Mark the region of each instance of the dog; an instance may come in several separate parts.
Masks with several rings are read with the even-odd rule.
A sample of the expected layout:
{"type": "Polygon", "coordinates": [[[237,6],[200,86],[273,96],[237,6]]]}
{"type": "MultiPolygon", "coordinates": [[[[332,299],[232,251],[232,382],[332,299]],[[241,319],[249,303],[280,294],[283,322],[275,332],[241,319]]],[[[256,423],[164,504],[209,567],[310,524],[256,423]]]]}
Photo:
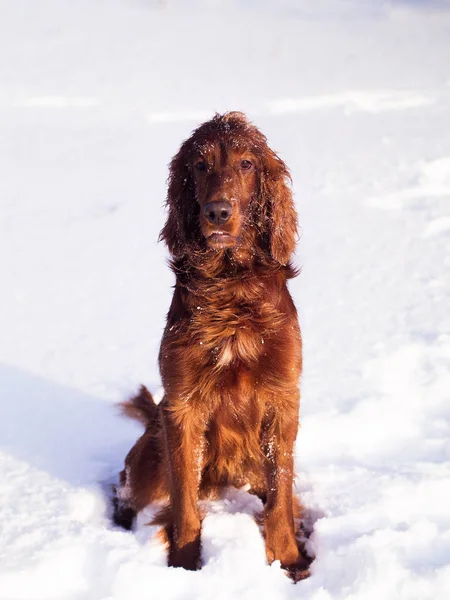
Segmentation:
{"type": "Polygon", "coordinates": [[[240,112],[229,112],[215,117],[198,127],[171,160],[167,199],[167,220],[159,236],[169,248],[176,283],[158,358],[165,394],[158,406],[144,386],[135,398],[123,404],[125,414],[142,422],[146,431],[127,455],[117,491],[114,522],[129,529],[135,514],[154,501],[167,503],[155,522],[164,525],[170,566],[194,570],[201,566],[201,524],[200,499],[218,497],[225,486],[246,486],[262,500],[264,507],[262,519],[268,563],[278,560],[294,581],[308,577],[310,561],[299,538],[298,521],[301,506],[293,493],[293,449],[298,429],[299,407],[299,380],[302,368],[302,341],[296,310],[286,282],[297,274],[290,260],[297,240],[297,217],[291,193],[289,172],[284,162],[268,147],[266,137],[240,112]]]}

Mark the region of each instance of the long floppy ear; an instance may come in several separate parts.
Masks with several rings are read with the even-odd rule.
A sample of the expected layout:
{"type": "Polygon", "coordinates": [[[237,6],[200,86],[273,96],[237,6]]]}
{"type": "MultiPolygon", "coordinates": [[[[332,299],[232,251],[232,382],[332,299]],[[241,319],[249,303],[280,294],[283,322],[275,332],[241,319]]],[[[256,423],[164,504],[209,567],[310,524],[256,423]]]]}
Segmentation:
{"type": "Polygon", "coordinates": [[[198,227],[198,204],[195,198],[195,188],[188,161],[188,142],[185,142],[170,163],[166,204],[168,212],[167,220],[159,236],[159,240],[163,240],[167,245],[170,253],[175,258],[181,257],[186,253],[188,244],[195,238],[198,227]]]}
{"type": "Polygon", "coordinates": [[[270,254],[276,261],[283,265],[287,264],[295,248],[298,232],[297,214],[294,205],[291,190],[289,186],[291,179],[289,172],[284,162],[271,150],[267,148],[263,161],[262,189],[265,217],[265,228],[270,254]]]}

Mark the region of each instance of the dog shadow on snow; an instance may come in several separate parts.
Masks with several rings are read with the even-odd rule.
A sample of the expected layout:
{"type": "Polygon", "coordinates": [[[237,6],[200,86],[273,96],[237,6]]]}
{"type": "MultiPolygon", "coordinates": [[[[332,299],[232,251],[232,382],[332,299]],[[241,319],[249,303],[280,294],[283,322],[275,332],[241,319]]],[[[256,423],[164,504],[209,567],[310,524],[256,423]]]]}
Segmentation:
{"type": "Polygon", "coordinates": [[[42,378],[15,367],[0,364],[0,450],[73,486],[94,484],[111,476],[122,467],[124,457],[130,446],[140,434],[139,426],[121,417],[117,408],[113,403],[102,400],[81,391],[42,378]]]}

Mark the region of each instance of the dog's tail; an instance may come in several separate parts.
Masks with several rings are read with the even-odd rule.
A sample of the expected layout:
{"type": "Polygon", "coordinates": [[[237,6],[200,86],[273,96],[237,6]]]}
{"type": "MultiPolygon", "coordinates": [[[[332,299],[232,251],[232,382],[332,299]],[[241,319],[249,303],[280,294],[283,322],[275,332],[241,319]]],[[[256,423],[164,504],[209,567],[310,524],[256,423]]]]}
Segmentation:
{"type": "Polygon", "coordinates": [[[143,424],[146,429],[152,427],[157,421],[159,412],[158,405],[155,403],[152,395],[144,385],[141,385],[138,394],[129,400],[119,404],[123,414],[128,417],[136,420],[143,424]]]}

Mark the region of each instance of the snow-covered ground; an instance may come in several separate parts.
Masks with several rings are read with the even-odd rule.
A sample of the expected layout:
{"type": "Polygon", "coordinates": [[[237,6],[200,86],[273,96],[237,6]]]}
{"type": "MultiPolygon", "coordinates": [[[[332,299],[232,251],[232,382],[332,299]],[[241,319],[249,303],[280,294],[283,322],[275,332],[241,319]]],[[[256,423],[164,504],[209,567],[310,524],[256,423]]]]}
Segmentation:
{"type": "Polygon", "coordinates": [[[375,0],[192,1],[110,0],[1,0],[0,13],[0,600],[273,599],[448,600],[450,593],[450,12],[447,2],[379,2],[375,0]],[[165,556],[144,513],[134,533],[111,527],[103,485],[115,475],[140,428],[118,417],[113,403],[126,397],[141,382],[158,391],[157,351],[173,284],[164,247],[155,243],[162,224],[168,161],[193,128],[216,111],[245,110],[291,167],[303,234],[297,251],[303,274],[290,285],[299,311],[304,337],[305,368],[302,383],[302,425],[297,446],[298,489],[314,527],[312,542],[317,555],[311,578],[293,586],[276,564],[266,566],[262,539],[251,515],[259,503],[243,491],[231,490],[222,501],[210,504],[203,526],[203,571],[192,573],[165,567],[165,556]]]}

